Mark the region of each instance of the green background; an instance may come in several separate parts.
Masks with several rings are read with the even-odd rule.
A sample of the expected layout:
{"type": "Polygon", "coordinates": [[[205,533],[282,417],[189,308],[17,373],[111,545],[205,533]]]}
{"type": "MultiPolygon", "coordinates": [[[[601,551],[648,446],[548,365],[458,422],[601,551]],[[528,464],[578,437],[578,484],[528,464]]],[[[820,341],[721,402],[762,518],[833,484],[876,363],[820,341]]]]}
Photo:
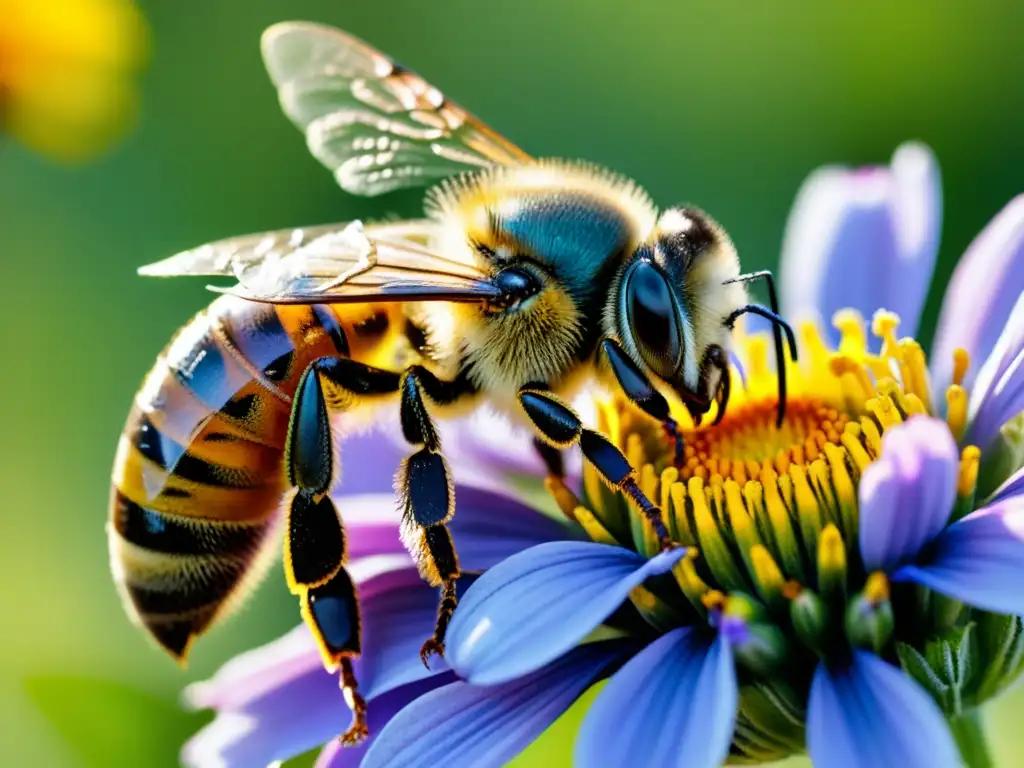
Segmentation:
{"type": "MultiPolygon", "coordinates": [[[[278,0],[139,3],[152,28],[153,50],[139,126],[117,149],[83,169],[59,167],[9,142],[0,142],[0,257],[3,307],[0,477],[5,491],[0,534],[0,754],[1,765],[174,765],[179,742],[204,719],[177,710],[182,684],[206,676],[237,651],[274,638],[297,622],[296,607],[279,578],[271,578],[240,617],[202,641],[185,675],[128,626],[108,576],[104,522],[114,446],[136,386],[171,333],[209,299],[200,282],[142,280],[134,267],[203,241],[249,231],[385,214],[414,215],[421,195],[413,191],[370,202],[346,196],[307,154],[300,136],[280,113],[258,56],[261,29],[281,19],[306,18],[341,25],[396,56],[534,155],[588,158],[634,177],[662,203],[694,201],[712,211],[731,232],[749,269],[774,265],[788,208],[803,177],[818,164],[884,162],[903,139],[920,138],[933,146],[943,167],[946,214],[937,283],[941,288],[972,235],[1024,184],[1024,59],[1019,52],[1024,6],[1015,3],[865,2],[844,4],[581,0],[302,2],[278,0]]],[[[1015,717],[1024,697],[1009,694],[991,713],[999,765],[1019,764],[1024,739],[1015,717]]],[[[939,291],[933,291],[925,335],[930,335],[939,291]]]]}

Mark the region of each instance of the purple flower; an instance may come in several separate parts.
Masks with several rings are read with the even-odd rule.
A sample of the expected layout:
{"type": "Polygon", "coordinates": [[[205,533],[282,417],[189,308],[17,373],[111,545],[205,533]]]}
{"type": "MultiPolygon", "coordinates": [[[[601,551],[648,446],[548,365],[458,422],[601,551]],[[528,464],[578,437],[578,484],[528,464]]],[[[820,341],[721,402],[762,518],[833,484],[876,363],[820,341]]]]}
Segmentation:
{"type": "MultiPolygon", "coordinates": [[[[465,571],[475,573],[448,628],[446,664],[424,669],[415,650],[430,630],[436,595],[420,583],[398,542],[390,498],[371,495],[337,500],[346,518],[366,619],[359,678],[369,701],[372,740],[355,751],[328,743],[318,765],[502,765],[525,748],[596,682],[607,678],[575,737],[575,762],[581,766],[629,763],[716,766],[724,761],[767,762],[807,749],[815,766],[982,764],[948,724],[970,716],[1014,679],[1017,669],[1006,654],[1022,631],[1024,562],[1024,453],[1017,442],[1024,394],[1024,302],[1018,303],[1024,250],[1013,236],[1024,211],[1016,201],[999,214],[963,257],[965,264],[987,264],[1004,276],[997,284],[978,285],[970,304],[960,289],[978,270],[959,268],[948,291],[931,367],[919,343],[897,334],[900,315],[913,332],[928,290],[938,237],[940,196],[936,163],[926,147],[900,147],[889,169],[819,171],[804,187],[790,223],[784,255],[782,294],[793,313],[834,320],[834,337],[810,319],[800,324],[800,365],[791,362],[788,420],[775,427],[775,381],[763,334],[738,334],[736,356],[747,374],[720,425],[693,426],[682,408],[673,406],[687,438],[683,467],[672,466],[673,450],[656,425],[617,398],[592,397],[592,423],[625,450],[647,494],[660,501],[665,524],[680,547],[663,554],[643,517],[586,466],[551,498],[540,490],[544,469],[522,436],[485,419],[453,424],[444,438],[459,484],[453,530],[465,571]],[[937,660],[970,658],[971,674],[937,660]],[[873,312],[870,341],[862,318],[873,312]]],[[[194,765],[246,765],[280,760],[331,740],[347,721],[333,679],[321,670],[312,640],[303,629],[229,663],[212,680],[189,689],[192,704],[216,708],[219,717],[186,747],[185,761],[194,765]]]]}

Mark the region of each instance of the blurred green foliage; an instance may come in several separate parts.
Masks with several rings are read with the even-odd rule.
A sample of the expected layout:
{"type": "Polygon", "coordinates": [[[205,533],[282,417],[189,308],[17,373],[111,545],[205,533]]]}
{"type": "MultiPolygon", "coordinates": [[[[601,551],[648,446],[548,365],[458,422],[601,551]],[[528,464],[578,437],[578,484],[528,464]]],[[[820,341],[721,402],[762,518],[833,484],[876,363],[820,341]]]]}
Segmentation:
{"type": "MultiPolygon", "coordinates": [[[[789,206],[802,178],[818,164],[884,162],[903,139],[920,138],[935,148],[943,167],[947,214],[937,284],[941,287],[970,238],[1024,183],[1024,60],[1019,53],[1024,6],[1015,3],[870,0],[854,4],[575,0],[520,0],[516,3],[308,0],[211,0],[183,3],[139,2],[152,28],[152,57],[138,129],[120,147],[83,170],[55,166],[8,141],[0,143],[0,248],[6,317],[0,349],[3,371],[1,474],[5,496],[0,542],[0,724],[0,765],[174,765],[176,746],[198,721],[176,709],[183,683],[205,676],[235,652],[273,638],[297,622],[296,607],[279,578],[271,578],[241,616],[199,643],[192,670],[185,676],[127,623],[109,580],[104,527],[110,466],[121,425],[141,378],[170,334],[210,298],[199,282],[141,280],[134,267],[210,239],[261,229],[417,211],[420,193],[402,193],[376,201],[348,198],[306,151],[301,137],[280,113],[260,62],[257,43],[262,28],[286,18],[306,18],[341,25],[398,57],[533,154],[588,158],[636,178],[661,202],[696,201],[730,228],[748,268],[773,266],[789,206]]],[[[1017,764],[1024,737],[1013,725],[1022,694],[1008,695],[993,713],[998,764],[1017,764]]],[[[564,734],[530,756],[536,763],[566,748],[564,734]]],[[[928,330],[938,306],[934,291],[928,330]]]]}

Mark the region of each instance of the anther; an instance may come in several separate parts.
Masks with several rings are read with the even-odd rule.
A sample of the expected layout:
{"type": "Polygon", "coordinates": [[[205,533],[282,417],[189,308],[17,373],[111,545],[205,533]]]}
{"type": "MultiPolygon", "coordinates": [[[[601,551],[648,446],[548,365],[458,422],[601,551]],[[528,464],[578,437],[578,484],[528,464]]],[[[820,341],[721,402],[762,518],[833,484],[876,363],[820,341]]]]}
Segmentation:
{"type": "Polygon", "coordinates": [[[832,320],[833,327],[840,331],[841,337],[839,349],[842,354],[852,354],[858,356],[864,355],[867,349],[866,337],[864,331],[864,320],[860,313],[855,310],[847,308],[838,311],[833,315],[832,320]]]}
{"type": "Polygon", "coordinates": [[[967,372],[969,368],[970,358],[968,351],[963,348],[956,348],[953,353],[954,363],[952,381],[954,385],[962,386],[967,372]]]}
{"type": "Polygon", "coordinates": [[[968,398],[966,390],[962,386],[954,384],[947,388],[946,394],[947,408],[946,419],[954,438],[958,440],[962,438],[965,432],[968,414],[968,398]]]}
{"type": "Polygon", "coordinates": [[[881,355],[898,357],[899,349],[896,332],[900,322],[899,316],[889,310],[879,309],[873,316],[871,325],[872,333],[883,341],[881,355]]]}

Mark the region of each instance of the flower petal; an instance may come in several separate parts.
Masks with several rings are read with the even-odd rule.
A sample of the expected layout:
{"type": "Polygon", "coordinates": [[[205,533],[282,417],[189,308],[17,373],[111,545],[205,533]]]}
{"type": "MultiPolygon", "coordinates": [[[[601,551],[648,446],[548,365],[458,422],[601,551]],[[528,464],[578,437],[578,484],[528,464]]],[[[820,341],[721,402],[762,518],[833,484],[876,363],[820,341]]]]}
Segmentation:
{"type": "MultiPolygon", "coordinates": [[[[868,318],[880,307],[901,315],[903,331],[911,335],[916,331],[933,270],[938,248],[941,217],[941,189],[938,165],[930,149],[919,143],[907,143],[896,149],[890,166],[853,170],[833,166],[816,170],[802,186],[787,223],[781,263],[781,290],[784,314],[791,319],[811,315],[827,321],[839,309],[852,307],[868,318]]],[[[838,343],[838,332],[829,328],[832,344],[838,343]]]]}
{"type": "Polygon", "coordinates": [[[1024,495],[1024,467],[1022,467],[1002,484],[992,495],[987,501],[989,504],[1008,499],[1014,496],[1020,495],[1024,495]]]}
{"type": "MultiPolygon", "coordinates": [[[[457,510],[449,524],[463,571],[482,571],[517,552],[543,542],[576,538],[582,535],[579,528],[547,516],[505,494],[472,486],[461,485],[456,488],[457,510]]],[[[340,498],[338,502],[348,533],[350,559],[379,555],[405,555],[406,551],[399,538],[399,515],[393,493],[386,496],[372,495],[340,498]]]]}
{"type": "MultiPolygon", "coordinates": [[[[274,643],[241,655],[224,665],[211,680],[186,689],[186,700],[192,707],[212,707],[219,710],[218,718],[189,741],[184,756],[220,754],[226,765],[261,765],[290,757],[326,742],[346,727],[350,716],[339,691],[337,676],[325,672],[313,639],[303,624],[274,643]]],[[[433,632],[438,591],[424,584],[414,568],[381,573],[359,584],[363,615],[363,645],[365,652],[355,665],[356,676],[372,713],[374,702],[391,691],[437,676],[447,668],[441,661],[426,670],[419,658],[419,646],[433,632]]]]}
{"type": "Polygon", "coordinates": [[[633,658],[615,674],[599,695],[582,724],[576,744],[574,764],[582,768],[635,765],[640,754],[644,765],[714,768],[722,764],[728,754],[737,710],[738,692],[732,654],[728,642],[720,636],[712,642],[692,628],[680,628],[663,635],[633,658]]]}
{"type": "Polygon", "coordinates": [[[970,387],[980,364],[991,352],[1018,299],[1024,291],[1024,195],[1019,195],[1004,207],[975,239],[959,261],[948,286],[940,314],[931,355],[932,380],[940,392],[952,381],[953,353],[956,348],[966,348],[974,364],[967,372],[964,385],[970,387]]]}
{"type": "Polygon", "coordinates": [[[402,451],[391,437],[381,429],[361,434],[354,434],[345,438],[342,445],[340,495],[376,493],[380,494],[393,493],[393,478],[396,470],[407,451],[402,451]]]}
{"type": "Polygon", "coordinates": [[[502,766],[526,747],[562,714],[609,666],[636,648],[630,642],[608,641],[589,644],[575,648],[546,667],[504,684],[486,687],[456,682],[422,696],[395,716],[374,742],[363,763],[362,767],[463,765],[481,768],[502,766]]]}
{"type": "Polygon", "coordinates": [[[810,692],[807,720],[808,753],[815,768],[858,768],[865,766],[927,766],[931,768],[957,768],[960,764],[957,750],[940,710],[931,698],[901,671],[870,653],[855,650],[851,664],[830,668],[820,663],[815,673],[810,692]]]}
{"type": "Polygon", "coordinates": [[[1001,426],[1024,411],[1024,293],[1018,299],[991,353],[982,366],[971,392],[969,411],[970,425],[964,442],[986,449],[998,435],[1001,426]]]}
{"type": "MultiPolygon", "coordinates": [[[[289,702],[294,715],[284,721],[268,720],[245,712],[235,711],[219,714],[216,719],[185,744],[181,754],[181,762],[188,768],[245,768],[275,764],[317,747],[330,740],[337,745],[336,736],[347,727],[351,715],[344,706],[320,706],[317,701],[296,696],[289,702]],[[301,729],[295,726],[301,718],[301,729]]],[[[447,673],[396,689],[374,699],[368,706],[368,725],[371,735],[370,741],[356,748],[344,748],[333,766],[356,766],[372,740],[398,711],[421,695],[451,681],[454,675],[447,673]]],[[[335,684],[334,689],[335,699],[339,695],[335,684]]]]}
{"type": "Polygon", "coordinates": [[[1024,496],[1017,495],[993,504],[971,514],[949,527],[938,539],[926,562],[901,568],[894,575],[895,580],[912,580],[978,608],[1005,614],[1024,615],[1024,593],[1020,586],[1024,581],[1024,496]]]}
{"type": "Polygon", "coordinates": [[[869,570],[887,570],[909,561],[943,530],[954,504],[959,465],[957,447],[945,422],[929,417],[918,416],[910,419],[904,424],[886,431],[883,437],[881,457],[865,470],[859,489],[860,505],[859,540],[865,567],[869,570]]]}
{"type": "Polygon", "coordinates": [[[666,572],[686,553],[683,548],[658,555],[650,560],[623,548],[588,542],[553,542],[536,546],[509,558],[485,573],[468,591],[454,615],[447,634],[447,660],[461,677],[474,684],[489,685],[504,682],[537,669],[574,647],[627,599],[630,591],[649,576],[666,572]]]}

